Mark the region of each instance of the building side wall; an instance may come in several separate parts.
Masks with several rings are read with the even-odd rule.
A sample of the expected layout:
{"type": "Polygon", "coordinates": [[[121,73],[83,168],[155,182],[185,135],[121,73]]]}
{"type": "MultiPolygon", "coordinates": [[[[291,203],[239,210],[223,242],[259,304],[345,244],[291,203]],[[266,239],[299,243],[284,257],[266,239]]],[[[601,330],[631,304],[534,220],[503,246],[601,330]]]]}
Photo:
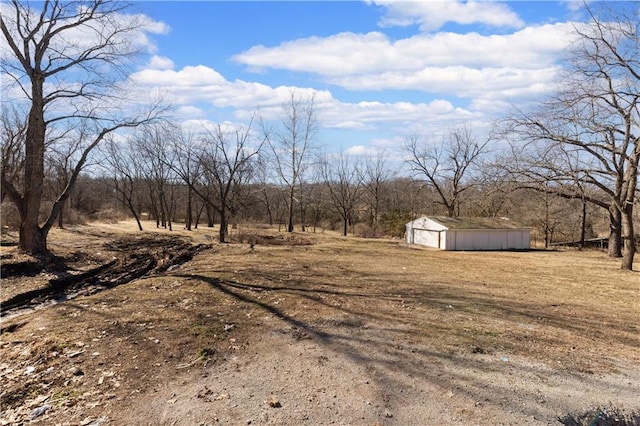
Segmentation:
{"type": "Polygon", "coordinates": [[[414,232],[414,243],[437,248],[439,247],[439,236],[440,232],[438,231],[419,229],[414,229],[413,234],[414,232]]]}
{"type": "Polygon", "coordinates": [[[530,232],[527,230],[488,230],[478,231],[450,230],[446,232],[446,242],[442,248],[448,250],[499,250],[526,249],[530,248],[530,232]]]}
{"type": "Polygon", "coordinates": [[[420,218],[406,224],[405,229],[405,241],[409,244],[418,244],[437,248],[439,247],[438,243],[440,236],[447,228],[427,218],[420,218]]]}

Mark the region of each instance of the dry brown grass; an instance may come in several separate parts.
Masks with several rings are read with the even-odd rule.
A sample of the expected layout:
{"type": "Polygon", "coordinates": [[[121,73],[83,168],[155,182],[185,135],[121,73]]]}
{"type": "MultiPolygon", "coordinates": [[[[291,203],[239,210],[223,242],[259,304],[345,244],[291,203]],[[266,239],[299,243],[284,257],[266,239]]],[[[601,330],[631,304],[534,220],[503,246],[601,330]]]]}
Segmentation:
{"type": "Polygon", "coordinates": [[[598,251],[448,252],[410,247],[396,241],[343,238],[330,234],[311,236],[317,243],[309,247],[258,247],[254,253],[243,247],[234,247],[196,267],[203,276],[233,283],[239,289],[263,288],[295,299],[286,305],[291,309],[290,317],[309,319],[348,315],[388,322],[390,326],[409,329],[408,337],[429,344],[436,351],[454,352],[473,350],[483,352],[505,352],[524,355],[561,367],[589,371],[608,369],[612,358],[620,357],[638,360],[640,343],[640,279],[637,274],[619,270],[617,262],[598,251]]]}
{"type": "MultiPolygon", "coordinates": [[[[14,327],[2,335],[2,372],[6,381],[11,371],[21,371],[34,364],[40,376],[19,376],[3,395],[4,403],[15,409],[16,416],[37,405],[37,397],[46,394],[51,403],[67,407],[64,417],[80,420],[89,413],[112,409],[160,386],[159,377],[174,377],[193,362],[214,364],[243,349],[269,327],[267,315],[285,322],[302,334],[327,341],[337,336],[328,335],[328,326],[366,327],[373,323],[387,331],[387,344],[421,348],[430,358],[450,358],[458,355],[486,354],[524,357],[562,371],[613,372],[619,363],[640,363],[640,275],[619,270],[619,262],[598,251],[448,252],[412,247],[398,241],[343,238],[332,232],[295,234],[286,237],[312,244],[285,244],[274,230],[241,227],[235,235],[270,235],[280,243],[269,244],[270,239],[258,239],[254,248],[247,244],[215,244],[190,262],[161,276],[141,279],[95,295],[50,306],[3,321],[3,328],[14,327]],[[76,412],[71,409],[90,399],[99,405],[76,412]],[[80,349],[83,355],[69,359],[65,357],[80,349]]],[[[132,222],[52,230],[51,248],[62,255],[83,251],[94,257],[112,255],[101,244],[123,233],[137,232],[132,222]]],[[[186,236],[196,243],[215,241],[216,230],[204,228],[192,231],[176,230],[172,234],[186,236]]],[[[2,247],[5,256],[11,255],[11,248],[2,247]]]]}

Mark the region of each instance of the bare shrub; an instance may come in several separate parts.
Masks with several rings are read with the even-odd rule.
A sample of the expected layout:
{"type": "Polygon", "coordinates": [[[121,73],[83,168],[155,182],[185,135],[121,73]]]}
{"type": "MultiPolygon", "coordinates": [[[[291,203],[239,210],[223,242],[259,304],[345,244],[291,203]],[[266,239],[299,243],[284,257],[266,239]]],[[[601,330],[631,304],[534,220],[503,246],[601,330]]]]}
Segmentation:
{"type": "Polygon", "coordinates": [[[275,235],[260,234],[253,232],[239,232],[231,237],[232,242],[253,245],[290,246],[296,246],[313,245],[314,243],[311,239],[295,235],[286,234],[288,235],[279,234],[275,235]]]}
{"type": "Polygon", "coordinates": [[[7,202],[3,202],[0,206],[0,210],[1,226],[7,226],[11,230],[18,230],[20,226],[20,217],[16,207],[13,203],[7,202]]]}
{"type": "Polygon", "coordinates": [[[406,223],[414,219],[414,218],[410,212],[395,210],[383,214],[380,223],[382,230],[386,236],[397,238],[403,238],[405,230],[406,223]]]}
{"type": "Polygon", "coordinates": [[[123,211],[119,211],[111,209],[97,211],[91,214],[87,218],[88,220],[106,223],[117,223],[117,222],[130,219],[130,217],[123,211]]]}
{"type": "Polygon", "coordinates": [[[380,238],[384,236],[384,233],[380,230],[375,230],[372,226],[363,223],[355,224],[354,231],[354,235],[359,237],[368,238],[380,238]]]}

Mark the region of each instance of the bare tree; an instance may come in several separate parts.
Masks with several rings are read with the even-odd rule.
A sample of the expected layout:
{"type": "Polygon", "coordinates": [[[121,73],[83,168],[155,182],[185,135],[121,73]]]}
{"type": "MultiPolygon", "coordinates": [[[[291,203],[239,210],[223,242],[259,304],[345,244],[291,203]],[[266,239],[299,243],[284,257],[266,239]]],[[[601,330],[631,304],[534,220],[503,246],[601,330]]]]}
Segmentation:
{"type": "Polygon", "coordinates": [[[469,189],[466,195],[467,202],[463,214],[467,216],[488,217],[512,216],[512,210],[514,195],[518,188],[502,169],[501,164],[494,164],[483,161],[482,168],[482,172],[477,176],[477,180],[473,187],[469,189]]]}
{"type": "Polygon", "coordinates": [[[106,170],[106,174],[111,176],[112,187],[130,211],[136,221],[139,231],[143,230],[139,212],[141,200],[139,198],[140,187],[144,183],[143,174],[142,158],[132,144],[128,143],[120,145],[113,140],[109,140],[104,146],[104,165],[109,167],[110,170],[106,170]]]}
{"type": "Polygon", "coordinates": [[[310,184],[309,195],[309,210],[310,210],[313,233],[316,233],[321,220],[325,218],[326,214],[326,211],[330,204],[328,200],[329,197],[326,194],[327,191],[325,186],[320,182],[310,184]]]}
{"type": "MultiPolygon", "coordinates": [[[[20,180],[23,173],[25,136],[27,124],[23,116],[14,108],[10,108],[6,105],[2,103],[0,119],[0,137],[1,167],[0,171],[2,181],[5,181],[16,187],[22,186],[20,180]]],[[[3,186],[0,192],[0,202],[4,200],[7,194],[3,186]]]]}
{"type": "Polygon", "coordinates": [[[69,195],[92,150],[109,134],[121,128],[134,127],[154,119],[159,111],[156,104],[139,114],[123,107],[124,101],[116,80],[127,60],[137,50],[128,40],[129,35],[140,31],[142,25],[140,19],[130,15],[123,15],[124,6],[116,2],[98,0],[83,2],[48,0],[38,4],[38,10],[14,0],[6,6],[0,18],[0,29],[6,43],[0,60],[4,83],[11,83],[21,96],[15,102],[23,103],[28,111],[24,141],[24,163],[20,186],[2,176],[2,190],[16,206],[21,220],[19,246],[21,250],[35,255],[48,254],[47,236],[63,204],[69,195]],[[56,200],[43,224],[38,223],[42,205],[44,172],[47,144],[53,129],[59,127],[76,130],[75,139],[80,141],[75,165],[71,170],[68,183],[56,200]]]}
{"type": "Polygon", "coordinates": [[[187,197],[185,209],[185,228],[190,231],[194,220],[193,216],[194,208],[194,188],[201,174],[202,163],[199,160],[199,147],[196,135],[192,132],[188,132],[180,126],[174,125],[171,132],[170,139],[171,148],[175,154],[172,158],[171,162],[167,163],[186,185],[187,193],[187,197]]]}
{"type": "Polygon", "coordinates": [[[343,235],[347,237],[348,225],[354,221],[354,215],[358,206],[363,193],[363,175],[360,165],[356,162],[351,162],[348,155],[342,153],[336,156],[325,157],[321,164],[321,171],[324,182],[329,192],[331,203],[340,216],[343,222],[343,235]]]}
{"type": "MultiPolygon", "coordinates": [[[[611,181],[611,185],[594,185],[592,180],[585,173],[584,155],[577,149],[573,148],[569,149],[563,144],[555,143],[543,138],[535,138],[531,140],[521,134],[527,127],[519,127],[527,121],[519,121],[525,115],[521,115],[518,119],[509,118],[509,126],[512,136],[517,134],[517,141],[512,141],[512,148],[510,153],[498,159],[499,167],[507,173],[503,179],[509,180],[512,187],[521,190],[535,190],[546,195],[552,195],[568,200],[581,200],[584,204],[589,203],[607,211],[609,218],[609,240],[608,249],[610,257],[622,257],[622,220],[620,211],[612,207],[611,200],[617,191],[615,182],[611,181]]],[[[586,224],[586,217],[582,222],[582,229],[586,224]]],[[[590,169],[594,167],[593,163],[586,167],[590,169]]],[[[597,179],[604,181],[602,176],[597,179]]],[[[544,122],[538,118],[539,123],[544,122]]]]}
{"type": "Polygon", "coordinates": [[[590,8],[591,20],[586,26],[576,26],[577,41],[568,55],[561,89],[537,110],[531,113],[519,112],[508,120],[510,133],[522,142],[516,149],[517,157],[523,158],[522,152],[527,151],[542,154],[542,160],[524,162],[536,164],[537,183],[552,182],[545,188],[567,198],[579,198],[608,209],[610,217],[610,255],[619,255],[622,241],[622,269],[631,270],[636,249],[633,216],[633,209],[637,192],[638,163],[640,156],[640,48],[638,9],[633,5],[624,11],[614,11],[604,4],[598,14],[590,8]]]}
{"type": "Polygon", "coordinates": [[[375,235],[378,230],[378,224],[380,217],[385,189],[385,183],[393,176],[386,160],[387,157],[385,152],[378,152],[375,157],[368,157],[364,165],[364,196],[367,205],[369,217],[369,223],[375,235]]]}
{"type": "Polygon", "coordinates": [[[227,241],[228,225],[231,218],[237,211],[243,200],[242,189],[246,188],[253,173],[253,166],[252,162],[258,155],[265,141],[253,138],[251,123],[246,127],[238,127],[234,129],[227,129],[220,125],[216,126],[214,130],[207,131],[202,141],[202,149],[199,155],[199,160],[202,171],[198,184],[193,185],[193,191],[218,213],[220,220],[219,241],[223,243],[227,241]]]}
{"type": "Polygon", "coordinates": [[[263,122],[263,129],[277,175],[286,188],[288,197],[288,221],[287,232],[294,232],[294,212],[296,197],[296,192],[299,188],[305,172],[310,165],[311,155],[316,145],[317,121],[314,102],[314,96],[307,98],[295,92],[291,92],[289,101],[282,105],[282,116],[277,126],[270,128],[263,122]]]}
{"type": "Polygon", "coordinates": [[[270,182],[270,174],[268,170],[270,166],[266,160],[266,156],[261,156],[256,159],[254,170],[257,182],[257,190],[260,203],[264,208],[269,225],[273,225],[275,219],[279,219],[280,202],[279,191],[275,184],[270,182]]]}
{"type": "Polygon", "coordinates": [[[488,141],[478,142],[473,135],[469,127],[460,127],[449,132],[448,139],[443,139],[442,144],[430,143],[426,144],[417,136],[409,137],[405,148],[409,154],[408,162],[413,172],[421,178],[426,178],[426,182],[435,189],[439,196],[439,203],[445,207],[447,216],[458,217],[463,194],[472,186],[469,176],[487,150],[488,141]]]}
{"type": "Polygon", "coordinates": [[[175,161],[176,153],[172,148],[173,127],[168,123],[164,122],[151,126],[146,126],[135,133],[130,142],[140,159],[137,163],[141,169],[149,191],[149,200],[156,219],[156,226],[172,230],[172,216],[175,206],[174,191],[177,178],[172,165],[175,161]]]}
{"type": "MultiPolygon", "coordinates": [[[[48,150],[50,154],[45,157],[45,182],[49,178],[50,184],[49,193],[55,196],[63,192],[69,183],[74,167],[77,162],[77,156],[81,148],[83,137],[76,138],[77,134],[73,128],[62,132],[55,137],[50,137],[47,146],[48,150]]],[[[61,202],[59,212],[57,216],[58,220],[58,227],[63,228],[64,222],[65,206],[70,203],[68,199],[61,202]]]]}

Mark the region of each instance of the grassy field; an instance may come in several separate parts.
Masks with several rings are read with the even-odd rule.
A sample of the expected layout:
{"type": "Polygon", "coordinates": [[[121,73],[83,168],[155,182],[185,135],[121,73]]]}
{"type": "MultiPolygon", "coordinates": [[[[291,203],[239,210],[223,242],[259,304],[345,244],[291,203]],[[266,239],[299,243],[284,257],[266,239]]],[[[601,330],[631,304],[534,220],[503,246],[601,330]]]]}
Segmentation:
{"type": "MultiPolygon", "coordinates": [[[[233,244],[216,244],[216,230],[159,232],[210,246],[189,262],[162,273],[153,274],[109,290],[15,315],[3,320],[2,352],[3,402],[8,409],[2,420],[27,418],[29,411],[46,400],[53,408],[46,421],[84,418],[112,412],[118,405],[150,390],[159,377],[174,377],[196,365],[221,366],[231,353],[242,353],[273,326],[270,317],[291,328],[298,337],[316,340],[365,363],[388,363],[397,348],[413,354],[404,367],[400,358],[394,366],[410,373],[420,359],[443,360],[478,357],[523,358],[561,373],[607,374],[640,362],[640,275],[619,270],[619,262],[598,251],[452,252],[409,246],[398,240],[371,240],[340,236],[332,232],[287,234],[263,227],[245,227],[232,231],[233,244]],[[351,330],[375,329],[377,334],[355,342],[351,330]],[[33,375],[21,374],[30,366],[36,366],[33,375]],[[379,353],[377,358],[365,356],[368,351],[379,353]],[[91,408],[87,401],[99,401],[91,408]]],[[[122,235],[140,236],[131,222],[77,227],[51,231],[51,248],[61,255],[78,259],[118,256],[104,244],[122,235]]],[[[2,301],[21,288],[45,285],[50,276],[45,273],[38,276],[5,280],[2,301]]],[[[11,248],[2,247],[4,263],[20,258],[11,248]]]]}

